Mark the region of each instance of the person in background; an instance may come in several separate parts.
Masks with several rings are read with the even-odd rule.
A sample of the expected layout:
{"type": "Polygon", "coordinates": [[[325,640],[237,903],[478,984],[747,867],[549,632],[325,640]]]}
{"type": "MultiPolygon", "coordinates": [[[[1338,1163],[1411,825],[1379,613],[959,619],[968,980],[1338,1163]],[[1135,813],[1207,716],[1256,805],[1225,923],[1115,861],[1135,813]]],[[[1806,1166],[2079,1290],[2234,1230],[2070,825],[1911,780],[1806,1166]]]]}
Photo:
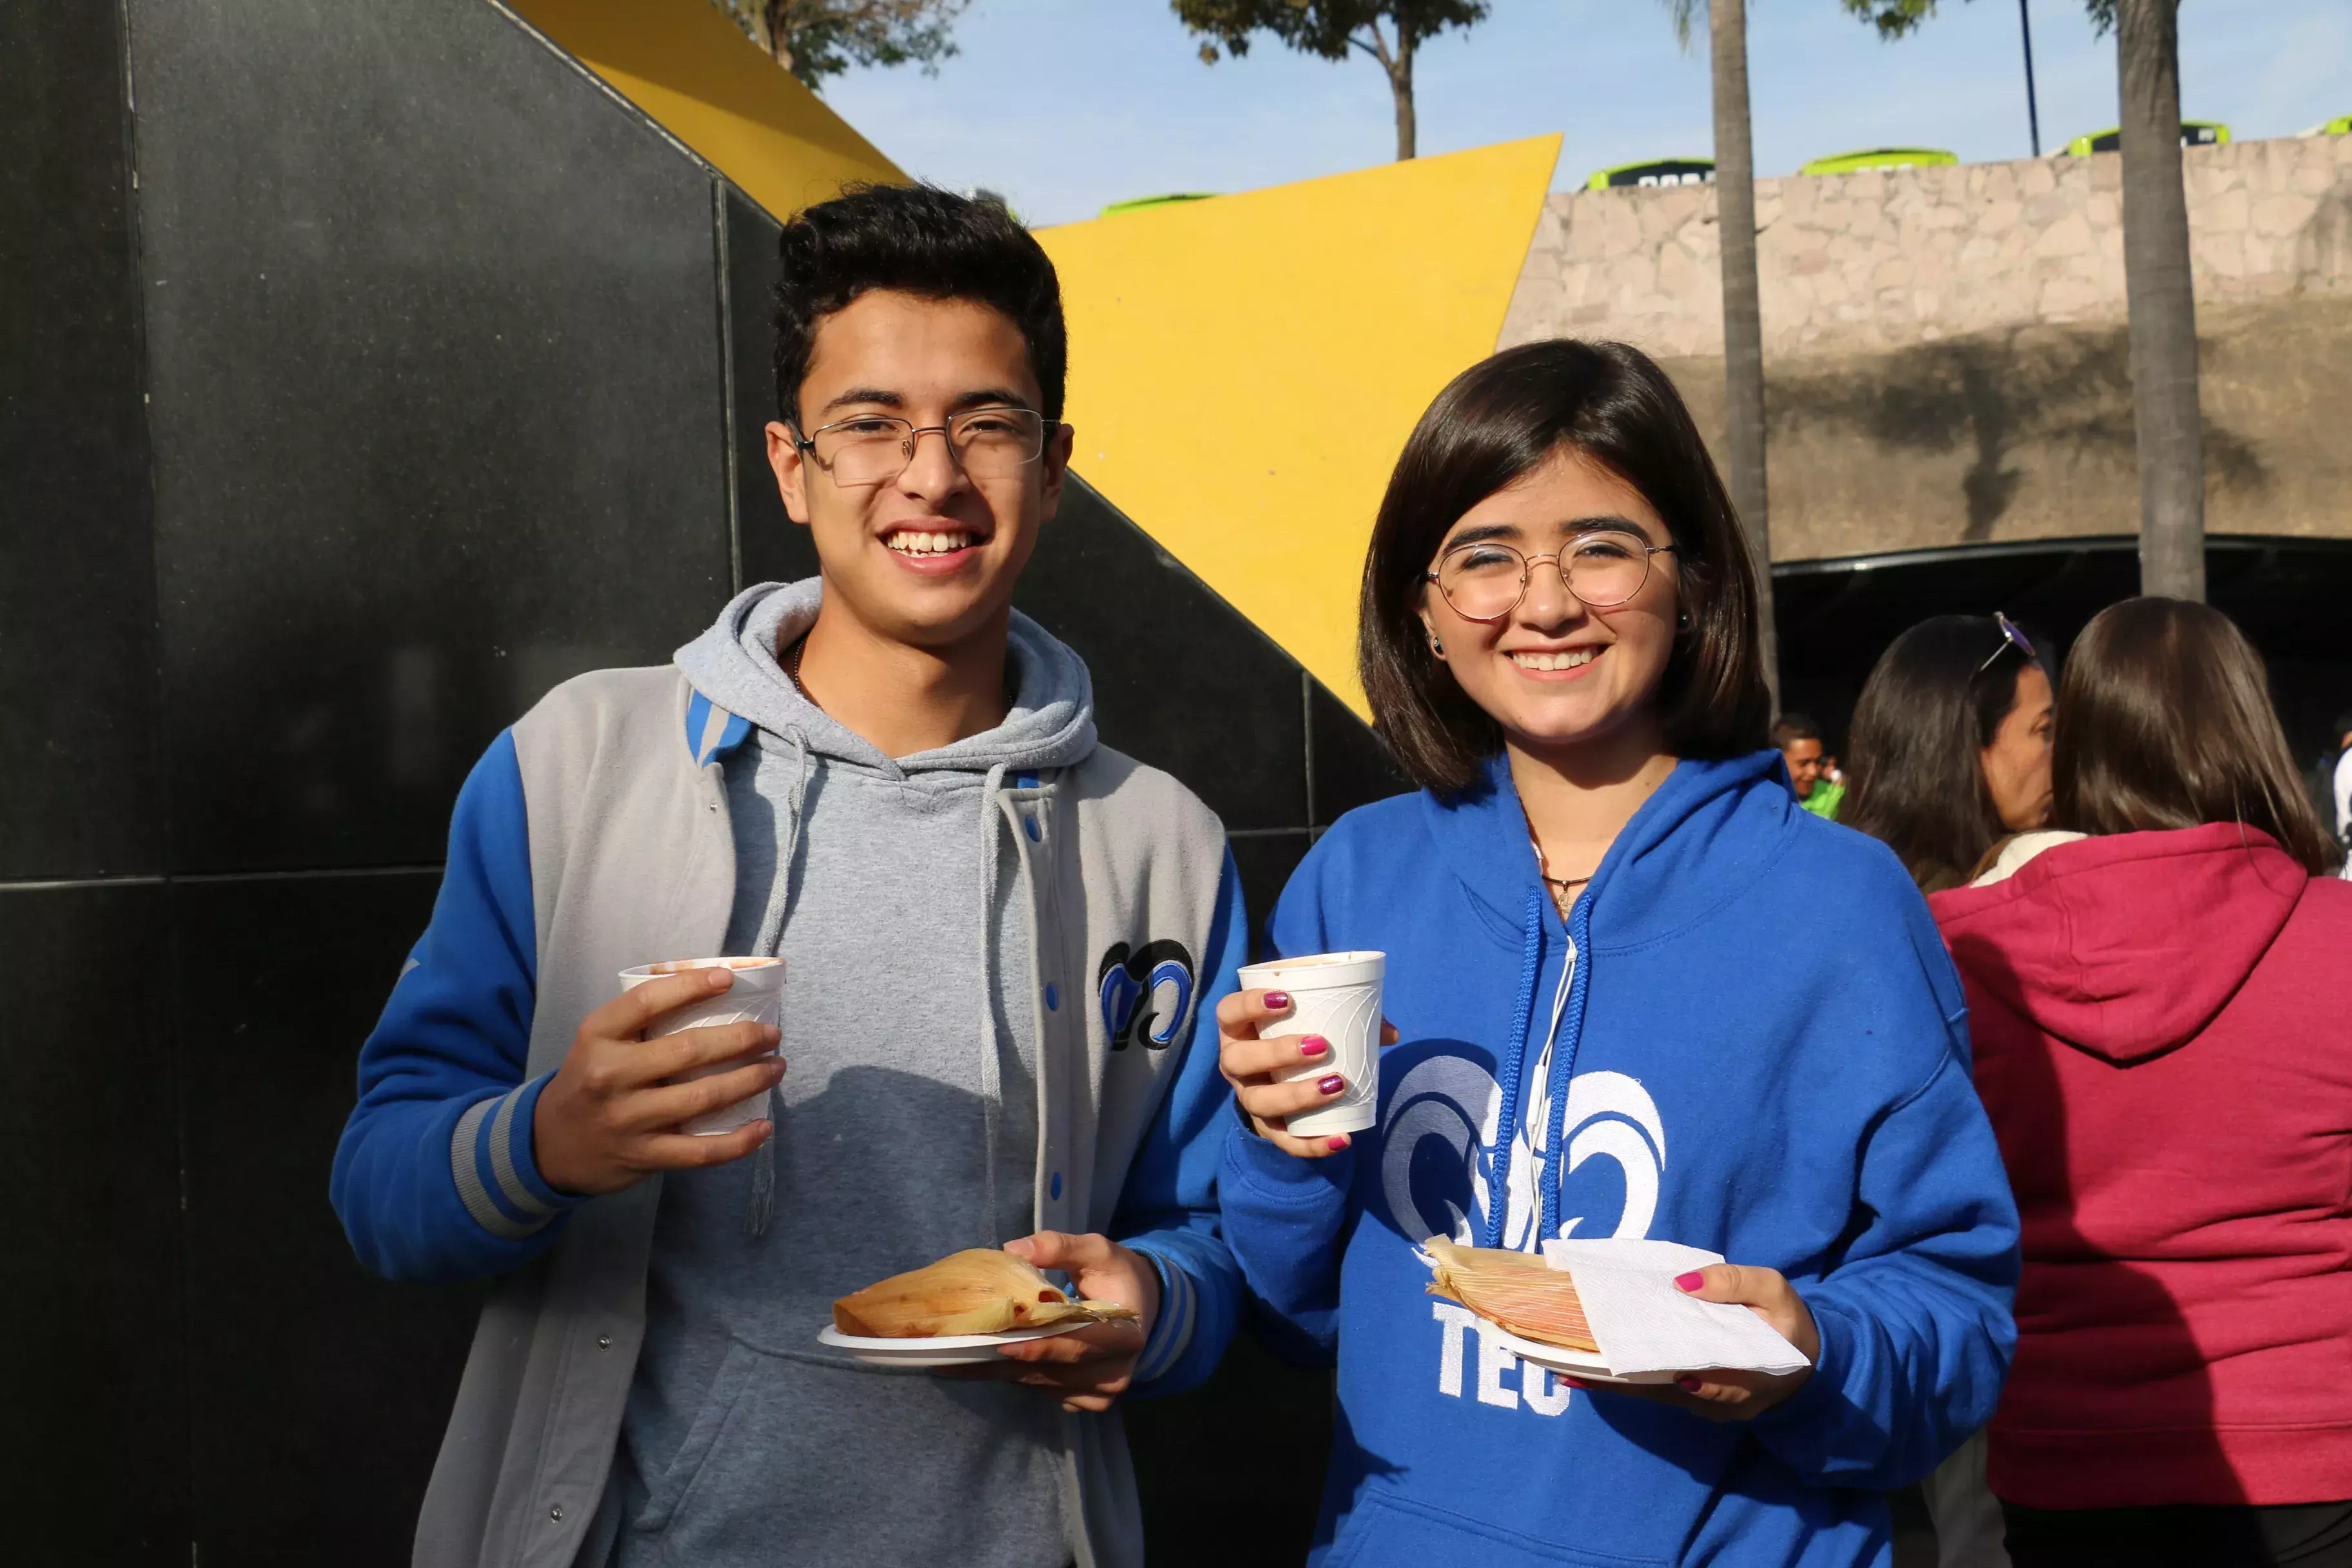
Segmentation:
{"type": "Polygon", "coordinates": [[[1859,699],[1849,737],[1856,763],[1839,820],[1889,845],[1925,892],[1964,885],[2004,835],[2042,827],[2050,812],[2052,681],[2032,643],[2004,614],[1989,616],[1946,616],[1921,622],[1895,640],[1873,668],[1859,699]]]}
{"type": "Polygon", "coordinates": [[[1828,777],[1828,759],[1820,730],[1811,718],[1800,712],[1784,713],[1770,730],[1770,739],[1787,766],[1796,795],[1805,810],[1826,820],[1835,820],[1845,787],[1828,777]]]}
{"type": "Polygon", "coordinates": [[[2257,655],[2231,620],[2203,605],[2141,597],[2102,611],[2074,646],[2057,702],[2053,832],[2025,836],[1977,883],[1929,900],[1967,985],[1979,1091],[2000,1138],[2025,1225],[2017,1361],[1990,1430],[1990,1484],[2006,1507],[2009,1552],[2020,1568],[2352,1566],[2352,1383],[2343,1373],[2352,1332],[2352,1216],[2345,1204],[2352,1137],[2352,888],[2326,875],[2340,857],[2302,790],[2257,655]]]}
{"type": "Polygon", "coordinates": [[[1259,1037],[1289,998],[1250,989],[1220,1005],[1221,1058],[1246,1115],[1229,1128],[1218,1192],[1226,1237],[1265,1311],[1337,1364],[1339,1419],[1312,1563],[1362,1568],[1538,1568],[1538,1564],[1709,1563],[1720,1568],[1857,1568],[1890,1559],[1887,1489],[1915,1480],[1990,1416],[2006,1363],[2015,1221],[1995,1146],[1969,1082],[1963,998],[1923,901],[1884,847],[1799,811],[1768,735],[1755,568],[1707,449],[1666,374],[1625,345],[1555,340],[1512,348],[1466,371],[1438,396],[1403,447],[1376,521],[1362,581],[1359,666],[1380,731],[1423,789],[1347,813],[1310,849],[1277,904],[1273,943],[1284,956],[1374,949],[1388,955],[1384,1005],[1405,1040],[1381,1057],[1381,1121],[1357,1135],[1297,1136],[1285,1119],[1346,1091],[1341,1074],[1285,1076],[1330,1057],[1320,1037],[1259,1037]],[[1515,1356],[1486,1320],[1430,1295],[1418,1246],[1432,1235],[1533,1255],[1549,1237],[1654,1237],[1727,1257],[1674,1282],[1700,1300],[1746,1304],[1814,1361],[1785,1377],[1706,1368],[1643,1388],[1588,1388],[1515,1356]]]}
{"type": "MultiPolygon", "coordinates": [[[[2352,848],[2352,708],[2339,713],[2329,730],[2336,740],[2315,765],[2308,781],[2312,803],[2323,826],[2342,847],[2352,848]]],[[[2348,862],[2344,874],[2352,878],[2352,862],[2348,862]]]]}

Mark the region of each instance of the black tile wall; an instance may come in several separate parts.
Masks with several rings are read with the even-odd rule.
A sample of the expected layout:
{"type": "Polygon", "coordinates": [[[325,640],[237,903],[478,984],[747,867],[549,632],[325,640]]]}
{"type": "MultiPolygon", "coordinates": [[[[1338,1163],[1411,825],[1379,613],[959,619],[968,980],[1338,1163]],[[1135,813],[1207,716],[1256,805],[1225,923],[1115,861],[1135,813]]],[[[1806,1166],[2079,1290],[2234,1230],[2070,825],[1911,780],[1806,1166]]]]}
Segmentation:
{"type": "Polygon", "coordinates": [[[279,878],[177,884],[173,889],[182,947],[177,996],[185,1104],[194,1537],[207,1563],[331,1562],[364,1568],[401,1565],[446,1418],[482,1293],[477,1288],[395,1285],[371,1277],[354,1260],[327,1196],[335,1142],[353,1103],[356,1056],[429,912],[439,878],[428,873],[279,878]]]}
{"type": "Polygon", "coordinates": [[[1273,914],[1280,894],[1309,847],[1312,836],[1306,828],[1246,833],[1229,838],[1250,921],[1249,954],[1253,963],[1276,956],[1269,934],[1273,914]]]}
{"type": "Polygon", "coordinates": [[[701,626],[730,585],[715,201],[709,174],[568,60],[479,0],[383,0],[358,8],[283,0],[215,5],[131,0],[167,736],[177,870],[416,863],[438,858],[452,789],[489,737],[560,679],[599,665],[658,661],[701,626]]]}
{"type": "Polygon", "coordinates": [[[170,981],[173,968],[165,886],[138,883],[0,892],[0,949],[8,954],[0,1029],[0,1466],[11,1499],[5,1557],[24,1563],[187,1564],[188,1407],[170,981]]]}
{"type": "Polygon", "coordinates": [[[1297,667],[1279,647],[1206,587],[1096,490],[1074,475],[1016,593],[1015,603],[1084,657],[1092,674],[1103,742],[1179,777],[1221,816],[1229,830],[1305,826],[1305,724],[1297,667]]]}
{"type": "Polygon", "coordinates": [[[1301,672],[1307,686],[1307,702],[1312,745],[1313,826],[1324,829],[1354,807],[1416,789],[1371,728],[1318,681],[1301,672]]]}
{"type": "Polygon", "coordinates": [[[15,3],[0,5],[0,58],[9,62],[0,105],[0,755],[8,759],[8,783],[0,791],[0,880],[159,870],[162,841],[154,752],[154,583],[149,550],[149,501],[119,19],[115,6],[15,3]]]}
{"type": "Polygon", "coordinates": [[[1308,1554],[1321,1499],[1323,1470],[1332,1435],[1334,1394],[1330,1373],[1284,1365],[1244,1334],[1204,1385],[1182,1395],[1129,1404],[1126,1417],[1143,1516],[1149,1562],[1168,1564],[1217,1564],[1221,1568],[1296,1568],[1308,1554]]]}
{"type": "Polygon", "coordinates": [[[809,531],[793,522],[784,510],[766,454],[765,426],[780,417],[773,370],[772,293],[779,276],[778,222],[732,186],[727,188],[725,217],[728,255],[726,288],[734,429],[735,480],[741,584],[797,580],[816,574],[818,566],[809,531]]]}

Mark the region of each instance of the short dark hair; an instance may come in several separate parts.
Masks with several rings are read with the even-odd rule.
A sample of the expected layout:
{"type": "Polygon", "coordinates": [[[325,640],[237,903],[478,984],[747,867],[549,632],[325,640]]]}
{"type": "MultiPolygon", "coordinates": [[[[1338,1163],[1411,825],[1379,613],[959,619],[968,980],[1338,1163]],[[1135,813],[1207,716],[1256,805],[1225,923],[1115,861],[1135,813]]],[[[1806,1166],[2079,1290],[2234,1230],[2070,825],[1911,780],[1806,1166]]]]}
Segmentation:
{"type": "Polygon", "coordinates": [[[1374,524],[1360,600],[1359,672],[1379,731],[1413,780],[1443,796],[1470,792],[1503,741],[1497,724],[1468,698],[1430,650],[1417,613],[1438,544],[1465,512],[1567,448],[1598,464],[1639,491],[1665,523],[1675,546],[1685,626],[1678,630],[1658,699],[1669,744],[1679,756],[1719,758],[1761,749],[1770,708],[1762,669],[1757,573],[1729,497],[1680,395],[1654,361],[1627,344],[1554,339],[1502,351],[1455,377],[1422,416],[1398,459],[1374,524]]]}
{"type": "Polygon", "coordinates": [[[1863,686],[1850,730],[1851,767],[1840,822],[1887,843],[1925,891],[1966,883],[1986,852],[2007,833],[1984,777],[1981,754],[2016,704],[2019,678],[2026,668],[2041,664],[2008,639],[1995,617],[1955,615],[1934,617],[1906,629],[1881,656],[1863,686]]]}
{"type": "Polygon", "coordinates": [[[780,240],[781,274],[774,296],[774,367],[781,416],[799,428],[798,392],[809,370],[817,327],[824,318],[875,289],[900,291],[930,300],[971,301],[997,310],[1013,323],[1025,340],[1048,422],[1061,418],[1066,383],[1066,334],[1057,276],[1045,250],[1001,201],[993,196],[967,197],[935,186],[852,184],[838,197],[805,208],[782,226],[780,240]]]}
{"type": "Polygon", "coordinates": [[[2322,826],[2302,784],[2270,695],[2263,660],[2228,616],[2203,605],[2163,597],[2140,597],[2112,605],[2094,617],[2073,647],[2057,700],[2053,805],[2057,826],[2092,835],[2184,828],[2231,821],[2265,832],[2315,877],[2339,865],[2343,851],[2322,826]]]}
{"type": "Polygon", "coordinates": [[[1802,740],[1823,741],[1822,732],[1815,721],[1803,712],[1784,712],[1771,726],[1769,739],[1774,747],[1785,751],[1790,744],[1802,740]]]}

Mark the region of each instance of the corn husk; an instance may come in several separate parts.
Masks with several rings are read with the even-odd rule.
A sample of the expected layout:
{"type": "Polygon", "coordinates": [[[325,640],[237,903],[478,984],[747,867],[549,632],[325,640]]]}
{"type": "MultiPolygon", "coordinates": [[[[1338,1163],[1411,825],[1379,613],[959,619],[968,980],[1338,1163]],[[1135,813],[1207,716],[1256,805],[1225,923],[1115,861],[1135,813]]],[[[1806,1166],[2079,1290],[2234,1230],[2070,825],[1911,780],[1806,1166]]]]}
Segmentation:
{"type": "Polygon", "coordinates": [[[1515,1251],[1464,1247],[1442,1237],[1431,1237],[1422,1247],[1436,1263],[1427,1293],[1451,1299],[1514,1334],[1543,1343],[1591,1352],[1599,1352],[1570,1272],[1551,1268],[1541,1257],[1515,1251]]]}
{"type": "Polygon", "coordinates": [[[888,1278],[833,1303],[834,1326],[844,1334],[879,1338],[921,1338],[1002,1332],[1079,1321],[1106,1321],[1135,1318],[1133,1310],[1114,1302],[1076,1300],[1053,1285],[1041,1271],[1022,1258],[1000,1250],[975,1248],[959,1252],[922,1268],[888,1278]]]}

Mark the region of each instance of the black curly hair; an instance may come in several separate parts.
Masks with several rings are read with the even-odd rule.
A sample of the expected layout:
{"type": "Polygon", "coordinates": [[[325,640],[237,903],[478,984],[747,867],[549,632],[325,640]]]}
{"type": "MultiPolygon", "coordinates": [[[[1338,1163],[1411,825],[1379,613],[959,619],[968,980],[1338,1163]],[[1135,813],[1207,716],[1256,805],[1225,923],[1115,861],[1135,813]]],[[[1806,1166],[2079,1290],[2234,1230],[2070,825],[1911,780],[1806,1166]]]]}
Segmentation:
{"type": "Polygon", "coordinates": [[[839,197],[807,207],[782,226],[780,241],[781,275],[774,296],[775,374],[781,416],[798,428],[798,391],[808,372],[819,322],[872,289],[897,290],[932,300],[973,301],[1001,311],[1022,332],[1043,397],[1042,414],[1052,423],[1061,418],[1066,379],[1066,334],[1056,273],[1048,256],[998,197],[969,197],[930,185],[852,184],[839,197]]]}

